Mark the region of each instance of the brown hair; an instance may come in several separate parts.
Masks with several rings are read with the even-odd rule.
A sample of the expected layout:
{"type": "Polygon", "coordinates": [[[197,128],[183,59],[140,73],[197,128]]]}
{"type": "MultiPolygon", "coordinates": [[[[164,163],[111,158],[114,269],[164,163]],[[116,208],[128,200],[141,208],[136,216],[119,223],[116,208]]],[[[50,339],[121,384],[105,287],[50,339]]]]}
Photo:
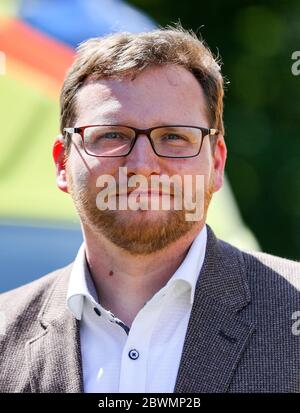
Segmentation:
{"type": "Polygon", "coordinates": [[[144,69],[152,65],[161,66],[169,64],[174,64],[182,66],[191,72],[196,77],[203,89],[207,102],[208,115],[211,123],[209,126],[220,130],[224,135],[223,114],[223,79],[218,61],[204,44],[192,31],[187,31],[178,25],[174,27],[168,27],[147,32],[139,33],[119,33],[97,38],[92,38],[80,44],[77,50],[76,58],[65,78],[60,95],[61,117],[60,122],[61,134],[64,127],[72,127],[76,117],[76,94],[80,88],[91,75],[96,78],[123,78],[127,76],[135,77],[144,69]]]}

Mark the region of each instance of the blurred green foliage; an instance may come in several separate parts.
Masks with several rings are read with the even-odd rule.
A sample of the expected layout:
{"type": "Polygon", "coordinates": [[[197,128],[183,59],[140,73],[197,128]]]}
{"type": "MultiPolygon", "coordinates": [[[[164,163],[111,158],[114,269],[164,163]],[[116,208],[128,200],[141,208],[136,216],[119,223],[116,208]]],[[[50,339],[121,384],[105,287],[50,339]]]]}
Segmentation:
{"type": "Polygon", "coordinates": [[[245,222],[254,232],[263,250],[278,255],[299,260],[300,256],[300,131],[299,127],[300,113],[300,75],[296,76],[292,74],[291,67],[294,62],[291,58],[293,52],[300,49],[300,0],[290,0],[284,3],[273,0],[258,1],[216,0],[212,2],[161,0],[130,0],[129,2],[145,11],[161,26],[179,21],[186,29],[192,29],[203,38],[215,55],[219,53],[223,61],[223,73],[229,82],[226,89],[224,121],[226,130],[225,138],[228,148],[227,174],[245,222]]]}

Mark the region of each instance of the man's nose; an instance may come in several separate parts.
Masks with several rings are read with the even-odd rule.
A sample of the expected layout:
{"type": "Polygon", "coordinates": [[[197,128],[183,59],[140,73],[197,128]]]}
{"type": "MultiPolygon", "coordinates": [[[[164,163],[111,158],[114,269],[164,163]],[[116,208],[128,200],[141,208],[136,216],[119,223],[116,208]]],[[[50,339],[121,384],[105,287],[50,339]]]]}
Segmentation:
{"type": "Polygon", "coordinates": [[[127,167],[128,175],[140,174],[147,177],[153,174],[160,174],[161,170],[160,163],[161,158],[157,156],[154,152],[152,147],[150,141],[146,135],[142,134],[138,136],[134,146],[130,154],[125,157],[125,166],[127,167]]]}

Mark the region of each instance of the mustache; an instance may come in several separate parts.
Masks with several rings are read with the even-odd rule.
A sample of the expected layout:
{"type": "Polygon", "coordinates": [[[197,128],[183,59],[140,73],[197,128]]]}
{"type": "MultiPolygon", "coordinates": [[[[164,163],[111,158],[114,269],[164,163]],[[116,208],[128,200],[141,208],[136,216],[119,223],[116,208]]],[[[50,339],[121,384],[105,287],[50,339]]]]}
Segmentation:
{"type": "Polygon", "coordinates": [[[167,195],[174,195],[174,191],[172,190],[167,190],[155,188],[148,187],[150,188],[144,188],[140,186],[139,186],[135,188],[128,188],[126,191],[117,189],[116,191],[116,195],[129,195],[133,192],[137,193],[135,194],[144,193],[142,194],[147,193],[150,195],[152,194],[167,195]]]}

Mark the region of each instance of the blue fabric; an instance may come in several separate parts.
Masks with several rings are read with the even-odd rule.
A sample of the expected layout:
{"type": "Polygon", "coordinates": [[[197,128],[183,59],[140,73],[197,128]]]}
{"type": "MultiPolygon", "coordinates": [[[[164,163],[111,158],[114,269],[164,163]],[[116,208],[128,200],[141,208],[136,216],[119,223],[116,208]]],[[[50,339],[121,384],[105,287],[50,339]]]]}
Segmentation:
{"type": "Polygon", "coordinates": [[[96,37],[119,31],[137,32],[150,30],[156,26],[153,21],[140,11],[120,0],[22,0],[18,13],[21,19],[35,28],[58,40],[71,46],[76,47],[81,42],[91,37],[96,37]]]}

